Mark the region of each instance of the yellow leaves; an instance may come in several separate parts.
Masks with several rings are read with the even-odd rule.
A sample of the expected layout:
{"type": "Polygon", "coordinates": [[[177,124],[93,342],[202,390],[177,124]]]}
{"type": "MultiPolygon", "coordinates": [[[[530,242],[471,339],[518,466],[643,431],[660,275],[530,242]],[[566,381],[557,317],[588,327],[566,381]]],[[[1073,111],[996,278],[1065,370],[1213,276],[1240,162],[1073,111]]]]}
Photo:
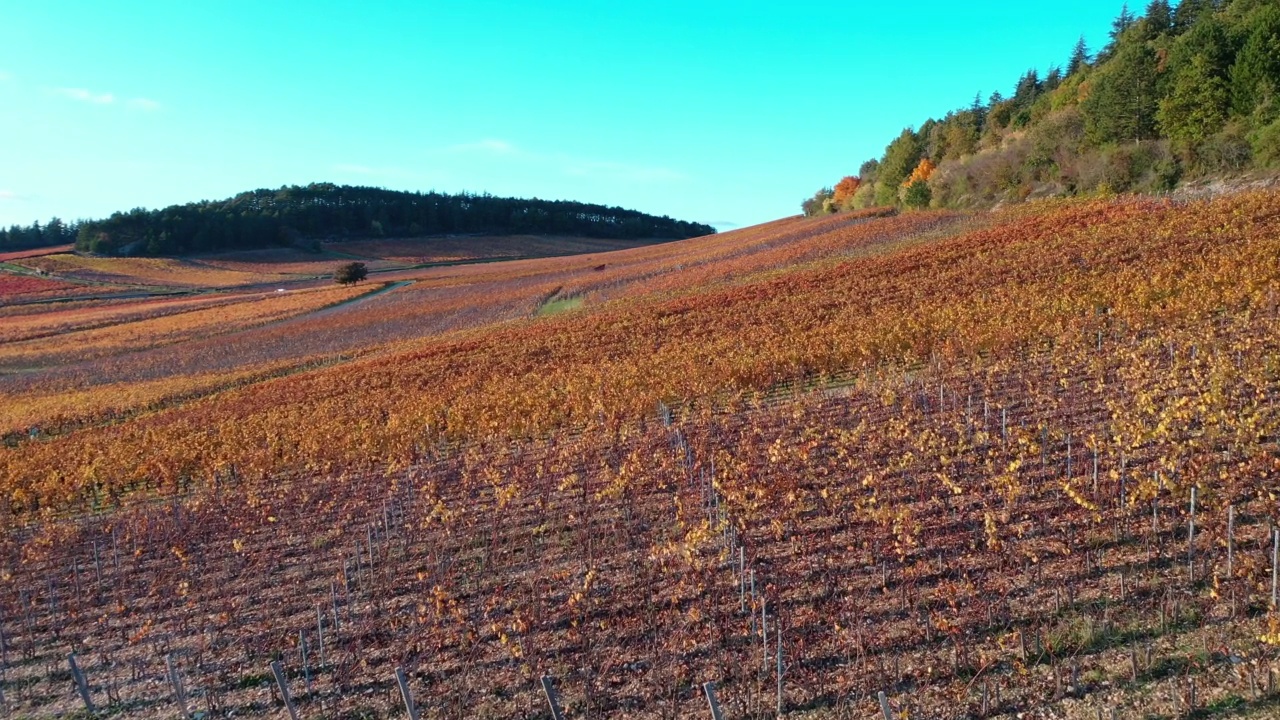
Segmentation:
{"type": "Polygon", "coordinates": [[[990,511],[984,512],[984,525],[987,549],[994,551],[998,551],[1001,547],[1001,543],[995,517],[990,511]]]}
{"type": "Polygon", "coordinates": [[[917,182],[929,180],[937,168],[936,164],[928,158],[923,158],[916,167],[908,178],[903,183],[903,187],[909,186],[917,182]]]}
{"type": "Polygon", "coordinates": [[[558,490],[563,493],[579,488],[582,481],[580,474],[575,472],[564,476],[558,485],[558,490]]]}
{"type": "Polygon", "coordinates": [[[1095,514],[1095,521],[1100,519],[1097,514],[1099,509],[1097,505],[1086,498],[1075,489],[1070,480],[1064,480],[1061,485],[1065,494],[1078,506],[1095,514]]]}
{"type": "Polygon", "coordinates": [[[1268,626],[1266,631],[1258,637],[1259,642],[1268,645],[1276,647],[1280,647],[1280,613],[1272,612],[1268,619],[1268,626]]]}
{"type": "Polygon", "coordinates": [[[239,553],[243,552],[245,547],[244,541],[240,538],[236,538],[232,540],[232,548],[234,552],[239,553]]]}

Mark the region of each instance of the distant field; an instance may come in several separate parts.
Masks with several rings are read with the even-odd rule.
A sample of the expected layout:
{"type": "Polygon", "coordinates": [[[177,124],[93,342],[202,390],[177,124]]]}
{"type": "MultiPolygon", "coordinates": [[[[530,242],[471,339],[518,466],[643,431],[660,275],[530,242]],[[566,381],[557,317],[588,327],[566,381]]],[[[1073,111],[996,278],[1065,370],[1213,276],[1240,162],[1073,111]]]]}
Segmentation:
{"type": "Polygon", "coordinates": [[[129,302],[107,303],[83,303],[77,302],[59,303],[56,307],[40,308],[27,306],[30,312],[7,315],[0,327],[0,342],[7,343],[58,334],[189,311],[198,308],[235,302],[242,298],[214,295],[203,295],[196,297],[145,299],[129,302]]]}
{"type": "Polygon", "coordinates": [[[96,292],[96,288],[30,275],[0,271],[0,304],[12,302],[28,301],[54,297],[59,297],[96,292]]]}
{"type": "Polygon", "coordinates": [[[53,254],[68,253],[75,249],[73,244],[62,245],[7,252],[0,252],[0,262],[6,262],[21,259],[53,254]]]}
{"type": "Polygon", "coordinates": [[[316,289],[242,296],[234,303],[195,308],[185,313],[134,317],[116,316],[110,324],[27,340],[6,343],[0,347],[0,373],[7,369],[49,367],[149,348],[153,348],[216,335],[230,333],[312,311],[350,299],[371,291],[377,287],[330,287],[316,289]]]}
{"type": "MultiPolygon", "coordinates": [[[[311,253],[289,248],[264,249],[193,256],[183,259],[194,267],[210,268],[244,273],[251,276],[276,277],[285,281],[332,274],[336,266],[351,260],[327,251],[320,253],[311,253]]],[[[393,259],[384,260],[374,256],[365,262],[371,270],[397,266],[403,264],[393,259]]]]}
{"type": "Polygon", "coordinates": [[[226,287],[259,283],[268,283],[280,276],[274,274],[240,271],[209,266],[188,260],[165,258],[118,258],[92,257],[69,254],[57,254],[24,259],[17,264],[53,275],[87,282],[187,288],[204,287],[226,287]]]}
{"type": "Polygon", "coordinates": [[[635,241],[596,239],[566,236],[515,235],[511,236],[469,236],[350,241],[323,244],[326,251],[362,257],[379,258],[414,264],[488,258],[539,257],[606,252],[650,245],[654,241],[635,241]]]}

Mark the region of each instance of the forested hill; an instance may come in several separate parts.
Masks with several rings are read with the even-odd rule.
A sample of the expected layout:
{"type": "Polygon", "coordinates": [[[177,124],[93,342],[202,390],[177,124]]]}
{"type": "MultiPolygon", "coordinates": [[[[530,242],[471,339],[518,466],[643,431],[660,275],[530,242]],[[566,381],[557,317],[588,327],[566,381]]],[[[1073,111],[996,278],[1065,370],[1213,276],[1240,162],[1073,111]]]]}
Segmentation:
{"type": "Polygon", "coordinates": [[[881,157],[863,162],[858,171],[802,202],[803,211],[811,215],[883,205],[918,207],[978,207],[1035,197],[1116,192],[1161,192],[1187,181],[1280,170],[1280,4],[1274,0],[1183,0],[1172,7],[1167,0],[1151,0],[1139,16],[1126,4],[1114,20],[1108,44],[1094,55],[1082,40],[1068,53],[1062,48],[1065,65],[1024,72],[1008,97],[998,92],[903,132],[889,143],[881,157]]]}
{"type": "Polygon", "coordinates": [[[367,237],[411,237],[459,233],[570,235],[614,239],[681,239],[715,233],[711,226],[654,216],[621,208],[566,201],[502,198],[486,195],[401,192],[369,187],[340,186],[326,183],[250,191],[222,201],[205,201],[155,210],[137,209],[79,225],[76,249],[100,254],[167,255],[285,245],[317,248],[322,240],[367,237]]]}

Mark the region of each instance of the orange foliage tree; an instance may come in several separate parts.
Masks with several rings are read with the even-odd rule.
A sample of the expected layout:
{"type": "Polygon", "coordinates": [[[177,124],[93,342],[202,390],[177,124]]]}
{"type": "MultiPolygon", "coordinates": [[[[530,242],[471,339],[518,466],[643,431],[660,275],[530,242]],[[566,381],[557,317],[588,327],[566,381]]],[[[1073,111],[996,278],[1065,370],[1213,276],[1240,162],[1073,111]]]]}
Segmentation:
{"type": "Polygon", "coordinates": [[[920,181],[927,181],[936,170],[937,166],[928,158],[923,158],[909,177],[903,184],[904,187],[908,187],[913,184],[920,181]]]}
{"type": "Polygon", "coordinates": [[[846,176],[834,187],[833,201],[837,203],[843,203],[853,198],[861,183],[860,177],[855,176],[846,176]]]}

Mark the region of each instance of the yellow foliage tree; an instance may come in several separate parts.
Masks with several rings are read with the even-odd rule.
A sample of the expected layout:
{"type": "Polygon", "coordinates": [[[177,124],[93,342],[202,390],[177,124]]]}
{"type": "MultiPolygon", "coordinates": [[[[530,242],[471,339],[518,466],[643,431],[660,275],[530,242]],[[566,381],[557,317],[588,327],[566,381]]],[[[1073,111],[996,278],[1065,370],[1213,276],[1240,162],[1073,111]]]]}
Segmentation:
{"type": "Polygon", "coordinates": [[[928,158],[923,158],[902,186],[907,187],[919,181],[927,181],[935,171],[937,166],[928,158]]]}

